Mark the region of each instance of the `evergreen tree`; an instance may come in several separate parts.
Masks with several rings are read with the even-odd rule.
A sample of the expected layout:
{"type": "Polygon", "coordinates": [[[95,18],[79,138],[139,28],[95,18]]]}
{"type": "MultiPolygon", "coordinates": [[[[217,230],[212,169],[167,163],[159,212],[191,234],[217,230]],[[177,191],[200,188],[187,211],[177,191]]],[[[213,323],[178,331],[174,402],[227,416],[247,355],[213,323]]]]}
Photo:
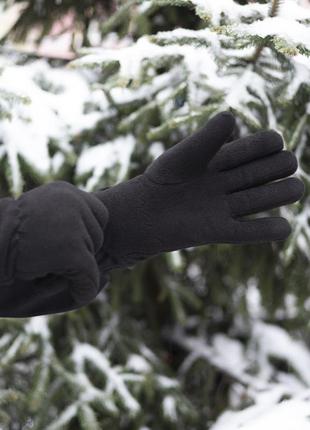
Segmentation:
{"type": "Polygon", "coordinates": [[[148,0],[124,2],[101,27],[103,48],[82,49],[80,57],[66,68],[53,68],[41,60],[21,66],[7,60],[0,81],[0,90],[8,95],[1,100],[0,112],[6,112],[0,122],[1,160],[1,187],[3,195],[15,194],[52,179],[65,179],[88,191],[113,184],[141,173],[154,157],[195,130],[216,112],[230,108],[238,118],[235,137],[271,127],[283,134],[287,147],[295,152],[300,164],[298,173],[304,180],[307,191],[303,201],[280,211],[293,225],[293,234],[286,243],[240,246],[212,245],[170,253],[139,263],[134,270],[113,271],[109,287],[88,307],[67,314],[23,320],[0,320],[1,329],[0,346],[1,351],[0,422],[4,428],[59,429],[126,429],[134,430],[191,429],[234,430],[243,426],[250,430],[254,419],[261,420],[261,428],[268,428],[269,415],[279,427],[285,428],[285,416],[293,417],[297,428],[306,428],[309,412],[310,361],[309,342],[310,289],[309,280],[310,233],[309,229],[310,49],[309,29],[310,10],[300,6],[296,0],[254,2],[226,0],[148,0]],[[30,139],[38,126],[36,122],[38,106],[45,106],[40,115],[50,124],[37,142],[41,152],[37,159],[30,139]],[[12,84],[12,73],[27,80],[18,88],[12,84]],[[108,48],[110,37],[116,37],[119,48],[108,48]],[[17,142],[21,135],[30,141],[18,147],[17,142]],[[73,115],[68,113],[73,104],[79,106],[73,115]],[[27,81],[30,91],[21,91],[27,81]],[[33,121],[23,125],[28,116],[33,121]],[[21,127],[15,135],[11,129],[21,127]],[[49,162],[39,166],[45,157],[49,162]]]}
{"type": "Polygon", "coordinates": [[[40,42],[50,32],[53,25],[56,21],[60,21],[69,13],[74,14],[74,26],[75,30],[81,30],[84,35],[84,43],[88,43],[87,35],[90,24],[93,20],[105,20],[111,14],[115,7],[115,2],[111,0],[100,1],[80,0],[77,2],[70,0],[31,0],[26,2],[22,0],[18,0],[13,2],[9,0],[4,0],[3,8],[7,11],[9,9],[10,18],[13,26],[10,30],[10,38],[19,41],[24,40],[31,29],[35,27],[39,30],[37,34],[37,42],[40,42]]]}

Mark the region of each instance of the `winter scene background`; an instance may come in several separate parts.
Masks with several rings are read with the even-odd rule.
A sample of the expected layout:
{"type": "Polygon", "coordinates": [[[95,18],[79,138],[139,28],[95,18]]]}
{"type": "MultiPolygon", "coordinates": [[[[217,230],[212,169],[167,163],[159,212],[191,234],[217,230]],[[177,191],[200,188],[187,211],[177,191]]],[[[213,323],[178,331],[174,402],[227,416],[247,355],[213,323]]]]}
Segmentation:
{"type": "Polygon", "coordinates": [[[287,149],[294,151],[299,161],[298,175],[305,182],[306,192],[301,202],[279,210],[292,223],[293,233],[285,243],[240,246],[211,245],[169,253],[139,263],[132,269],[113,271],[109,284],[90,305],[76,311],[56,315],[17,319],[0,318],[0,429],[21,430],[108,430],[310,430],[310,229],[309,225],[310,147],[310,3],[306,0],[96,0],[1,0],[0,6],[0,197],[13,196],[59,178],[88,191],[112,185],[141,173],[154,158],[202,125],[217,112],[228,109],[237,116],[235,138],[264,129],[275,129],[283,136],[287,149]]]}

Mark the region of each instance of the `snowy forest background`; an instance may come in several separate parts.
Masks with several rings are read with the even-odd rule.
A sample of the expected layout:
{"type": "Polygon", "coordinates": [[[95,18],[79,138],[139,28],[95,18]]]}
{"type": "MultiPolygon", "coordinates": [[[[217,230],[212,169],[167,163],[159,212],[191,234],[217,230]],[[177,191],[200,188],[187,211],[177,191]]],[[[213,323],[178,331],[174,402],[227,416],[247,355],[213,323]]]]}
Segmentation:
{"type": "Polygon", "coordinates": [[[0,196],[15,196],[38,185],[62,178],[89,192],[135,176],[163,151],[195,130],[218,111],[230,109],[237,117],[236,137],[267,128],[274,128],[284,136],[287,148],[294,151],[299,161],[298,175],[304,180],[307,192],[301,202],[280,210],[292,223],[293,233],[287,242],[253,246],[212,245],[170,253],[139,263],[134,269],[113,272],[110,284],[90,306],[65,314],[25,319],[0,318],[0,429],[79,430],[207,430],[296,430],[310,430],[310,237],[309,219],[310,153],[310,5],[308,0],[131,0],[127,1],[51,0],[1,0],[0,6],[0,196]]]}

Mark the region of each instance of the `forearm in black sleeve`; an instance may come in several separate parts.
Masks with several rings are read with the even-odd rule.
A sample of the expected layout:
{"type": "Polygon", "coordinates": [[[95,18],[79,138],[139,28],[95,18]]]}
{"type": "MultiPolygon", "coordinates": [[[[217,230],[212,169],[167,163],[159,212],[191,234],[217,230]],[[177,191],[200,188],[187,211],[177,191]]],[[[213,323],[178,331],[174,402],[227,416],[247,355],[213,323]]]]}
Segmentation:
{"type": "Polygon", "coordinates": [[[9,197],[0,198],[0,317],[26,317],[64,312],[77,309],[91,302],[108,282],[108,276],[98,271],[97,254],[104,241],[104,231],[108,215],[106,208],[97,198],[65,181],[55,181],[35,188],[24,193],[16,199],[9,197]]]}

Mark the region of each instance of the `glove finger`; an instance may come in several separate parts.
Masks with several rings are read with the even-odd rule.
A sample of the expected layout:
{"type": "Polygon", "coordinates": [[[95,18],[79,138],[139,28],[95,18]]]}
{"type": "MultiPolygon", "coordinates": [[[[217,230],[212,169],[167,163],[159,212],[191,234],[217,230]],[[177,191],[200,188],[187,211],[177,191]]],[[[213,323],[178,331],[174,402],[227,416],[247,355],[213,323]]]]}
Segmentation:
{"type": "MultiPolygon", "coordinates": [[[[105,228],[108,220],[108,211],[106,207],[100,199],[96,196],[95,197],[95,193],[88,192],[82,191],[84,190],[80,190],[82,194],[86,201],[87,201],[89,209],[91,210],[93,216],[91,218],[97,221],[97,228],[100,228],[103,232],[105,228]]],[[[94,234],[97,235],[97,233],[94,234]]]]}
{"type": "Polygon", "coordinates": [[[228,112],[223,112],[218,114],[209,120],[206,125],[171,148],[162,154],[146,169],[145,173],[148,177],[156,182],[163,184],[183,182],[203,173],[206,168],[208,163],[219,149],[227,140],[233,131],[235,124],[235,120],[232,114],[228,112]]]}
{"type": "Polygon", "coordinates": [[[226,111],[218,114],[211,118],[204,127],[199,130],[193,135],[186,139],[191,141],[192,151],[197,158],[196,159],[199,163],[201,156],[206,163],[211,160],[221,147],[231,135],[235,126],[235,118],[230,112],[226,111]]]}
{"type": "MultiPolygon", "coordinates": [[[[100,225],[96,215],[91,207],[87,205],[82,205],[80,211],[80,215],[82,219],[84,225],[83,226],[84,232],[89,239],[89,245],[90,251],[94,254],[96,254],[103,244],[104,240],[104,230],[101,226],[106,223],[108,217],[106,209],[102,215],[104,215],[104,219],[102,219],[100,225]]],[[[101,204],[98,198],[94,200],[98,200],[98,204],[101,204]]],[[[89,196],[93,199],[95,196],[89,196]]]]}
{"type": "Polygon", "coordinates": [[[100,284],[100,275],[98,266],[93,254],[87,249],[85,251],[75,266],[77,268],[70,270],[66,271],[65,276],[68,279],[69,283],[70,292],[74,300],[77,305],[86,305],[95,298],[101,289],[100,284]]]}
{"type": "Polygon", "coordinates": [[[296,171],[298,165],[296,157],[292,152],[286,151],[281,151],[280,153],[274,154],[252,162],[238,167],[229,171],[223,172],[226,176],[226,181],[229,193],[230,192],[242,190],[269,182],[275,180],[283,178],[292,174],[296,171]]]}
{"type": "Polygon", "coordinates": [[[29,281],[16,278],[14,284],[14,290],[11,285],[7,286],[2,286],[2,293],[0,309],[0,313],[1,317],[26,317],[35,316],[68,311],[76,308],[73,304],[72,298],[67,287],[68,281],[63,277],[49,274],[44,277],[29,281]]]}
{"type": "Polygon", "coordinates": [[[216,155],[212,162],[216,168],[219,171],[231,169],[271,154],[281,151],[283,148],[283,140],[279,133],[271,130],[256,133],[234,141],[225,144],[216,155]]]}
{"type": "Polygon", "coordinates": [[[236,221],[234,229],[235,238],[237,238],[237,242],[241,244],[252,243],[263,243],[273,241],[285,240],[291,232],[291,228],[288,222],[285,218],[281,217],[266,217],[264,218],[260,218],[253,220],[244,220],[236,221]]]}
{"type": "Polygon", "coordinates": [[[304,185],[302,181],[296,178],[289,178],[284,180],[268,184],[234,193],[228,195],[228,199],[233,216],[241,216],[248,215],[275,208],[292,203],[300,199],[304,192],[304,185]]]}

